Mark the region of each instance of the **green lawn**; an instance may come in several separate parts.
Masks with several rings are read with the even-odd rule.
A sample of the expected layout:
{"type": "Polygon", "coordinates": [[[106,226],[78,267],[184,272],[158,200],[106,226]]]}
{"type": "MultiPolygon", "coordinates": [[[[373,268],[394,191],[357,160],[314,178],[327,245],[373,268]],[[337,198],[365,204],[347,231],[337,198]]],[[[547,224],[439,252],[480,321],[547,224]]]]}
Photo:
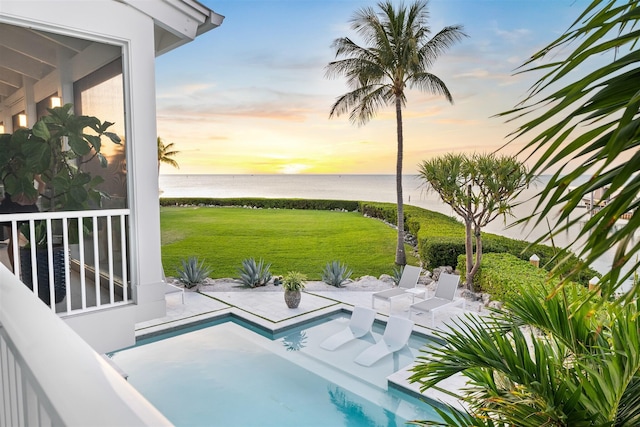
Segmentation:
{"type": "MultiPolygon", "coordinates": [[[[327,262],[334,260],[345,262],[353,271],[353,277],[368,275],[392,274],[394,266],[396,231],[379,220],[363,217],[360,213],[327,211],[191,207],[162,207],[161,212],[162,246],[162,258],[166,276],[174,276],[181,260],[195,255],[205,260],[213,269],[211,278],[238,277],[237,271],[243,259],[251,257],[272,263],[271,273],[281,275],[292,269],[305,273],[310,280],[320,280],[322,271],[327,262]]],[[[417,259],[410,255],[412,249],[407,246],[408,264],[418,265],[417,259]]]]}

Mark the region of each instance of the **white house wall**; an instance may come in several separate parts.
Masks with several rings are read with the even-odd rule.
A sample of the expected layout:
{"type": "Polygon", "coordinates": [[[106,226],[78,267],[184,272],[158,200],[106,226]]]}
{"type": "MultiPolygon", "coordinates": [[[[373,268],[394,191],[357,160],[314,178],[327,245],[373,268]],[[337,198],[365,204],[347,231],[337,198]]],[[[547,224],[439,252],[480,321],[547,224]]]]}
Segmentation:
{"type": "MultiPolygon", "coordinates": [[[[165,312],[164,289],[161,260],[156,133],[154,20],[127,4],[112,0],[72,1],[61,0],[39,1],[1,0],[0,5],[0,20],[10,24],[31,26],[38,29],[121,46],[123,51],[123,66],[126,118],[128,191],[130,215],[130,249],[131,281],[136,307],[135,320],[139,321],[163,316],[165,312]]],[[[85,327],[75,329],[97,348],[103,351],[105,346],[95,342],[97,330],[85,327]]],[[[115,344],[113,337],[109,337],[109,347],[115,348],[133,344],[133,324],[130,335],[122,337],[122,342],[115,344]]],[[[108,325],[108,312],[94,325],[108,325]]],[[[110,311],[115,320],[118,315],[118,309],[110,311]]],[[[79,319],[69,321],[73,326],[79,319]]]]}

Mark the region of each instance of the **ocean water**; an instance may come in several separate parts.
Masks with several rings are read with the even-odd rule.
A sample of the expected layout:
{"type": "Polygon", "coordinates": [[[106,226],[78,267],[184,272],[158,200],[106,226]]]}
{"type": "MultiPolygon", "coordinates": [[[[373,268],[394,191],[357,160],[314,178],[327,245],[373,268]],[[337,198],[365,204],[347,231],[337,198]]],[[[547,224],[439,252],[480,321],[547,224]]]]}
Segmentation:
{"type": "MultiPolygon", "coordinates": [[[[162,198],[183,197],[204,197],[219,198],[242,197],[280,198],[296,198],[369,201],[396,203],[396,184],[395,175],[274,175],[172,175],[160,175],[160,189],[162,198]]],[[[513,225],[516,220],[531,214],[535,210],[536,195],[548,181],[548,176],[540,176],[530,187],[521,194],[513,211],[513,216],[507,216],[506,221],[500,216],[483,229],[484,231],[522,240],[533,241],[548,231],[548,225],[545,221],[540,227],[513,225]]],[[[439,196],[435,193],[427,191],[422,182],[416,175],[404,175],[403,180],[403,195],[404,203],[439,212],[452,217],[457,217],[451,208],[440,200],[439,196]]],[[[578,228],[574,228],[565,234],[554,236],[554,245],[566,247],[576,239],[578,228]]],[[[595,263],[592,267],[601,272],[605,272],[611,264],[612,253],[595,263]]],[[[579,209],[574,215],[585,214],[584,209],[579,209]]],[[[549,225],[555,222],[553,213],[549,220],[549,225]]]]}

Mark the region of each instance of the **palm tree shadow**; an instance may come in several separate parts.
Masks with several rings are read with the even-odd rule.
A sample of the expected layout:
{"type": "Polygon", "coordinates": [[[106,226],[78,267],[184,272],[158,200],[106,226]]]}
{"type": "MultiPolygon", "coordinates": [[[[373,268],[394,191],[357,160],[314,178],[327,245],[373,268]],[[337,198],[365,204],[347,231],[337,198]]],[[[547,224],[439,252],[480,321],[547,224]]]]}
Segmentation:
{"type": "Polygon", "coordinates": [[[307,343],[307,336],[306,331],[298,331],[283,337],[283,345],[286,347],[287,351],[298,351],[305,347],[307,343]]]}

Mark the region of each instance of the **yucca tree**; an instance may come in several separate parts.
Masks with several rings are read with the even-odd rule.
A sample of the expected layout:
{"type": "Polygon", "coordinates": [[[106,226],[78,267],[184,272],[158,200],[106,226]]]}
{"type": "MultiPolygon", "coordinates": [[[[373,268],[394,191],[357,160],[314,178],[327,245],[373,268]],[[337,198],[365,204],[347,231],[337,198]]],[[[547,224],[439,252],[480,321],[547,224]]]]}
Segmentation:
{"type": "Polygon", "coordinates": [[[459,398],[467,404],[468,413],[442,412],[444,422],[420,422],[421,425],[476,426],[640,426],[640,344],[638,303],[624,305],[587,301],[574,289],[565,289],[548,299],[548,289],[537,289],[517,295],[506,303],[507,311],[483,318],[468,315],[465,319],[457,321],[455,329],[436,333],[446,344],[430,346],[419,358],[410,381],[419,382],[422,390],[436,385],[442,380],[460,372],[468,381],[459,398]]]}
{"type": "MultiPolygon", "coordinates": [[[[640,58],[638,22],[640,18],[640,1],[593,0],[569,30],[535,55],[524,65],[525,71],[545,72],[536,83],[522,106],[502,114],[514,118],[536,114],[513,134],[518,139],[528,141],[524,151],[539,156],[529,171],[532,175],[554,173],[541,195],[536,222],[546,221],[547,214],[559,206],[563,207],[551,233],[558,233],[586,221],[575,241],[586,241],[579,255],[588,266],[613,247],[617,247],[611,269],[600,282],[604,297],[610,295],[640,266],[640,259],[636,256],[640,250],[640,240],[632,238],[640,224],[640,216],[637,212],[640,202],[640,181],[637,174],[640,168],[640,58]],[[611,202],[591,217],[584,215],[573,219],[569,218],[584,197],[599,189],[604,190],[603,199],[614,196],[611,202]],[[616,222],[622,214],[636,212],[626,223],[616,222]],[[584,174],[590,177],[584,184],[575,186],[575,180],[584,174]],[[548,55],[553,55],[553,63],[538,65],[548,55]],[[568,49],[573,42],[575,49],[568,49]]],[[[639,290],[636,284],[627,297],[633,299],[639,290]]]]}
{"type": "Polygon", "coordinates": [[[179,165],[173,157],[174,157],[181,152],[173,150],[174,146],[174,143],[165,144],[163,140],[159,137],[157,137],[158,159],[158,172],[162,163],[167,164],[174,167],[179,169],[179,165]]]}
{"type": "Polygon", "coordinates": [[[426,1],[416,1],[407,6],[403,4],[396,8],[391,1],[379,2],[377,11],[370,7],[363,8],[356,13],[351,22],[351,28],[359,34],[366,45],[360,46],[347,37],[336,39],[332,45],[338,59],[328,64],[325,73],[330,78],[345,76],[351,91],[337,98],[329,113],[331,118],[348,112],[350,121],[362,125],[368,122],[382,106],[395,105],[397,134],[396,182],[397,197],[397,220],[398,232],[395,262],[399,265],[406,265],[406,255],[404,249],[404,221],[402,179],[403,157],[403,129],[402,110],[406,105],[407,89],[415,89],[443,96],[450,102],[454,100],[444,82],[429,71],[437,59],[449,48],[465,36],[461,25],[447,26],[430,38],[429,15],[426,1]]]}
{"type": "Polygon", "coordinates": [[[469,290],[480,267],[483,253],[482,236],[482,228],[500,216],[510,215],[515,198],[529,183],[526,167],[515,157],[502,155],[476,153],[470,156],[464,154],[450,153],[421,162],[418,176],[423,182],[428,191],[433,191],[461,217],[465,225],[466,285],[469,290]],[[475,244],[475,260],[473,258],[475,244]]]}

